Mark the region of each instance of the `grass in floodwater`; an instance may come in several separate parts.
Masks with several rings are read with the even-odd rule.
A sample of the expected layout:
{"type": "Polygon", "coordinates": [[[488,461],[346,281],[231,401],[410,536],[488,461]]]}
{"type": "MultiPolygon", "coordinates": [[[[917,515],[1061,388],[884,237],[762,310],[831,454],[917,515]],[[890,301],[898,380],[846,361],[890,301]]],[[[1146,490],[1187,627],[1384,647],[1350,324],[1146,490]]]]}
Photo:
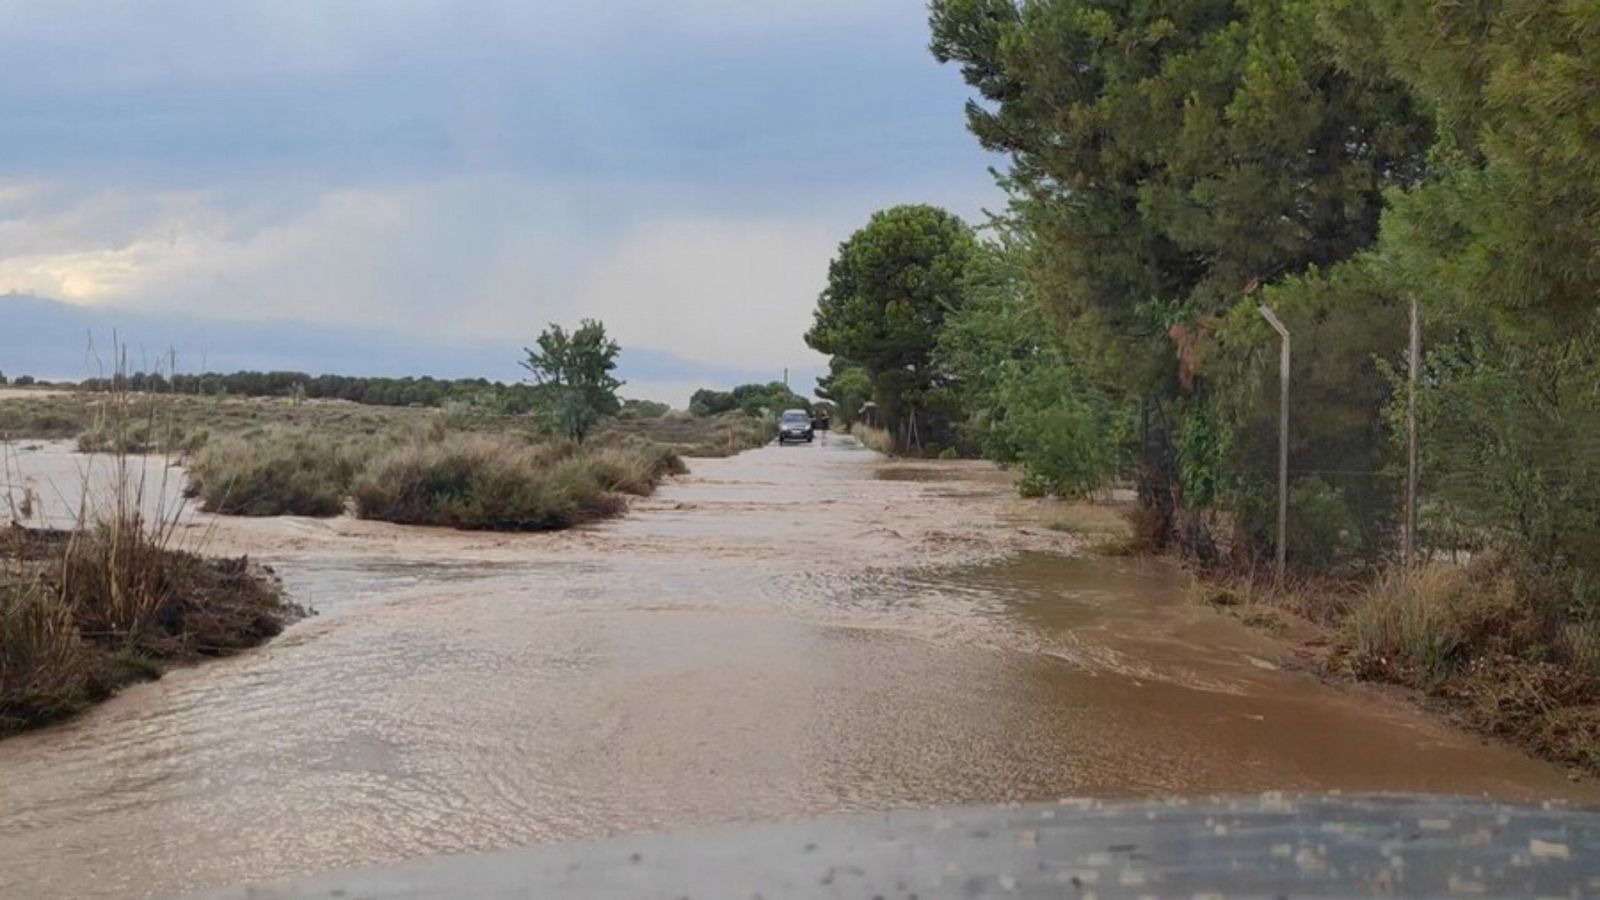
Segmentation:
{"type": "MultiPolygon", "coordinates": [[[[287,622],[304,612],[287,602],[271,574],[242,560],[206,559],[182,544],[178,527],[183,508],[159,503],[151,514],[145,496],[167,497],[164,485],[147,483],[147,469],[123,451],[112,457],[110,494],[84,486],[74,528],[54,531],[27,528],[31,503],[7,490],[9,523],[0,533],[0,735],[72,715],[130,682],[155,677],[166,665],[235,652],[275,636],[287,622]]],[[[129,430],[151,424],[135,419],[126,395],[111,395],[92,424],[119,448],[130,447],[129,430]]],[[[0,444],[0,482],[21,482],[10,447],[0,444]]]]}
{"type": "Polygon", "coordinates": [[[626,508],[622,493],[647,494],[667,475],[684,471],[682,461],[670,450],[640,442],[628,442],[609,447],[587,448],[565,441],[534,443],[506,436],[448,434],[436,439],[419,439],[396,446],[374,460],[357,479],[353,488],[357,516],[405,524],[438,525],[467,529],[506,530],[542,530],[563,528],[619,514],[626,508]]]}

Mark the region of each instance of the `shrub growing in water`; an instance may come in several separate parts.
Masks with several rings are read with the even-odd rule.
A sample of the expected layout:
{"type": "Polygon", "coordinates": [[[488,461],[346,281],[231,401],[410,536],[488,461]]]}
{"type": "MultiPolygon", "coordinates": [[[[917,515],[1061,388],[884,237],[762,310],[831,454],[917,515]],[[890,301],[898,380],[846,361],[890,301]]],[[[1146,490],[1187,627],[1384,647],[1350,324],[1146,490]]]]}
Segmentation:
{"type": "Polygon", "coordinates": [[[621,513],[627,505],[618,491],[645,494],[666,474],[683,465],[673,452],[646,446],[620,446],[581,453],[571,441],[532,445],[506,436],[450,435],[438,441],[418,441],[401,445],[374,460],[355,481],[353,492],[359,517],[408,524],[440,525],[466,529],[521,530],[558,529],[621,513]]]}
{"type": "Polygon", "coordinates": [[[607,489],[639,496],[649,495],[664,477],[686,473],[688,469],[677,453],[668,447],[630,441],[617,446],[593,450],[586,455],[585,460],[599,483],[607,489]]]}
{"type": "Polygon", "coordinates": [[[324,437],[277,431],[248,441],[234,438],[207,445],[189,466],[186,494],[198,498],[204,511],[246,516],[301,515],[323,517],[340,515],[344,508],[344,500],[357,467],[357,454],[348,446],[324,437]]]}
{"type": "Polygon", "coordinates": [[[285,600],[275,581],[243,560],[209,560],[174,546],[175,514],[146,520],[138,514],[138,488],[130,486],[126,468],[121,468],[116,506],[89,526],[76,532],[14,531],[0,537],[0,630],[0,734],[68,716],[127,683],[159,674],[166,661],[192,661],[203,656],[221,656],[255,645],[279,633],[283,625],[304,612],[285,600]]]}

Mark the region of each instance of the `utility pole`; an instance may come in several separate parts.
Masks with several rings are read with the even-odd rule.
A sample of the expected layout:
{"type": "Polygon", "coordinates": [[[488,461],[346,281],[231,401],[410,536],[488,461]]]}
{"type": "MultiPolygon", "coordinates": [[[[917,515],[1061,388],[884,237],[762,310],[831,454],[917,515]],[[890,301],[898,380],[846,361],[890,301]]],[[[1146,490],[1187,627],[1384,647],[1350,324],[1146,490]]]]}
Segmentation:
{"type": "Polygon", "coordinates": [[[1417,493],[1419,468],[1418,463],[1418,436],[1416,410],[1420,363],[1420,314],[1417,300],[1413,295],[1410,300],[1410,316],[1407,427],[1408,436],[1404,539],[1402,547],[1402,563],[1408,567],[1412,565],[1416,552],[1418,520],[1417,493]]]}
{"type": "Polygon", "coordinates": [[[1289,330],[1266,305],[1262,304],[1257,309],[1281,337],[1280,371],[1280,422],[1276,559],[1276,579],[1281,585],[1284,579],[1286,564],[1289,428],[1289,401],[1291,354],[1291,340],[1289,330]]]}
{"type": "Polygon", "coordinates": [[[789,385],[789,371],[788,367],[784,367],[783,374],[783,382],[786,389],[789,385]]]}

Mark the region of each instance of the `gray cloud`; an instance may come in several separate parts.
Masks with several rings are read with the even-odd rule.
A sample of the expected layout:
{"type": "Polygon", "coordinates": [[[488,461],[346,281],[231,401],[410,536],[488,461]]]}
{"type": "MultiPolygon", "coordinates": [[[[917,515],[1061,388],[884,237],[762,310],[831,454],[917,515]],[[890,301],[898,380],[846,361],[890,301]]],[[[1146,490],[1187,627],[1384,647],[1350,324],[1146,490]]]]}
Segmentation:
{"type": "Polygon", "coordinates": [[[602,316],[626,344],[740,369],[817,364],[800,339],[834,245],[878,206],[909,201],[944,203],[969,216],[996,197],[980,154],[962,128],[958,79],[928,59],[921,6],[900,0],[519,2],[420,0],[246,0],[242,2],[51,0],[8,4],[0,35],[10,57],[0,80],[0,115],[9,123],[0,168],[13,176],[0,184],[0,287],[99,307],[344,326],[375,324],[402,333],[520,342],[546,321],[602,316]]]}

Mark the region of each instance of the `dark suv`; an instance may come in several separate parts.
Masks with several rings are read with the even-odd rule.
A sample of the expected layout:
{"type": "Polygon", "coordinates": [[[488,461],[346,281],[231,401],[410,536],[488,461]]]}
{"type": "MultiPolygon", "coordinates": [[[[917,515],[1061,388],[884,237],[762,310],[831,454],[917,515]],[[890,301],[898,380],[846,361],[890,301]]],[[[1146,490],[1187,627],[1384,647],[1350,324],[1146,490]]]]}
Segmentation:
{"type": "Polygon", "coordinates": [[[792,441],[804,441],[808,443],[812,442],[814,438],[814,432],[812,420],[810,414],[801,409],[791,409],[783,412],[779,420],[779,429],[778,442],[782,444],[792,441]]]}

